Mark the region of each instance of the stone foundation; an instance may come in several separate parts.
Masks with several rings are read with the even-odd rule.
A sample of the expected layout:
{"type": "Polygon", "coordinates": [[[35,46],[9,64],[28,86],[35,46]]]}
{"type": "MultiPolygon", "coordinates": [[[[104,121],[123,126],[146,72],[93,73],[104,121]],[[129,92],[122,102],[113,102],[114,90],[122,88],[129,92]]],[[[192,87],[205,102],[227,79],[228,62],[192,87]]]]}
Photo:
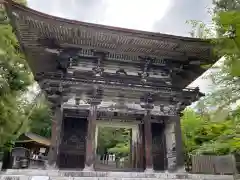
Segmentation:
{"type": "Polygon", "coordinates": [[[234,177],[229,175],[201,175],[181,173],[157,173],[151,172],[153,173],[137,172],[97,172],[93,171],[89,172],[85,171],[73,171],[51,170],[8,170],[8,171],[1,174],[0,179],[1,180],[30,180],[33,178],[37,180],[91,180],[142,180],[166,180],[170,179],[181,180],[234,180],[234,177]],[[40,177],[38,176],[42,176],[42,178],[40,177]]]}

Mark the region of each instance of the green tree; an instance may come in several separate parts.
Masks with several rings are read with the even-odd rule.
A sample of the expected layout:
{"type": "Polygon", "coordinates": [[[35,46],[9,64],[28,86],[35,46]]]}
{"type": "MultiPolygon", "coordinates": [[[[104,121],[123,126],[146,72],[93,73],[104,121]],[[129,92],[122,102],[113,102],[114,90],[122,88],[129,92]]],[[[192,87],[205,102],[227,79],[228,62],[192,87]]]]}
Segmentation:
{"type": "Polygon", "coordinates": [[[44,137],[49,138],[51,137],[51,113],[48,107],[44,104],[43,103],[40,107],[35,110],[30,118],[31,120],[31,126],[30,131],[44,137]]]}
{"type": "MultiPolygon", "coordinates": [[[[19,52],[19,45],[15,36],[12,31],[9,21],[6,17],[6,13],[3,6],[0,6],[0,21],[1,19],[0,28],[0,125],[0,147],[4,146],[5,143],[16,139],[19,134],[23,129],[27,129],[25,124],[26,114],[22,104],[19,98],[25,93],[28,87],[32,82],[32,77],[26,62],[23,55],[19,52]]],[[[20,3],[27,3],[21,0],[20,3]]]]}
{"type": "Polygon", "coordinates": [[[214,2],[214,16],[213,20],[216,26],[216,30],[218,37],[215,41],[215,47],[216,47],[215,51],[220,57],[224,56],[225,60],[220,66],[219,71],[215,72],[212,76],[214,81],[217,86],[216,90],[209,96],[215,97],[215,104],[219,106],[219,111],[240,99],[240,93],[239,95],[240,85],[240,58],[239,60],[240,54],[240,36],[239,38],[240,32],[240,15],[239,11],[240,7],[240,2],[237,0],[219,0],[214,2]]]}
{"type": "Polygon", "coordinates": [[[214,8],[214,10],[215,12],[224,11],[239,10],[240,8],[240,1],[236,0],[213,0],[214,8]]]}
{"type": "Polygon", "coordinates": [[[214,0],[213,23],[214,26],[208,26],[201,22],[197,21],[189,21],[188,23],[192,24],[193,30],[190,32],[191,36],[201,38],[211,38],[215,49],[214,53],[218,58],[222,57],[223,60],[214,66],[211,71],[204,77],[211,78],[213,85],[212,91],[199,101],[197,107],[197,112],[191,109],[187,109],[183,112],[182,123],[182,128],[185,151],[186,155],[193,154],[201,154],[222,155],[232,153],[240,153],[240,130],[239,123],[240,125],[239,107],[233,110],[231,105],[237,102],[240,98],[240,85],[239,81],[240,71],[240,45],[239,47],[240,40],[239,35],[240,31],[239,27],[240,17],[239,8],[240,10],[240,1],[236,0],[214,0]]]}
{"type": "Polygon", "coordinates": [[[189,21],[188,23],[192,24],[193,29],[191,33],[192,36],[202,38],[212,38],[212,42],[215,47],[215,55],[220,58],[224,59],[222,62],[212,68],[212,72],[207,75],[206,78],[211,78],[214,85],[213,91],[207,94],[205,98],[202,98],[201,103],[208,107],[213,107],[218,110],[217,113],[221,112],[224,109],[230,109],[229,107],[240,99],[240,78],[240,58],[239,60],[240,52],[240,38],[239,36],[240,32],[240,28],[239,24],[240,20],[240,12],[239,14],[240,2],[237,0],[219,0],[215,1],[214,0],[213,23],[214,26],[208,26],[201,22],[197,21],[189,21]]]}
{"type": "Polygon", "coordinates": [[[102,154],[106,152],[114,153],[115,154],[119,157],[124,157],[128,155],[130,151],[130,131],[129,129],[119,128],[116,129],[114,128],[103,127],[102,129],[100,126],[99,130],[98,143],[98,154],[102,154]]]}
{"type": "Polygon", "coordinates": [[[20,50],[19,44],[15,36],[12,31],[12,28],[9,23],[9,20],[4,17],[6,17],[6,13],[2,5],[0,8],[0,19],[5,19],[0,25],[0,75],[1,73],[0,80],[0,96],[4,95],[5,94],[11,93],[16,96],[16,92],[21,91],[27,90],[27,87],[32,83],[32,79],[31,74],[28,67],[23,55],[23,54],[20,53],[19,48],[20,50]]]}
{"type": "Polygon", "coordinates": [[[203,154],[222,155],[230,153],[240,153],[240,145],[239,141],[240,129],[239,122],[240,124],[240,115],[239,117],[240,108],[239,108],[227,116],[225,120],[212,120],[211,115],[201,114],[195,112],[189,108],[184,111],[182,119],[181,118],[182,124],[182,129],[185,151],[186,155],[191,154],[203,154]]]}

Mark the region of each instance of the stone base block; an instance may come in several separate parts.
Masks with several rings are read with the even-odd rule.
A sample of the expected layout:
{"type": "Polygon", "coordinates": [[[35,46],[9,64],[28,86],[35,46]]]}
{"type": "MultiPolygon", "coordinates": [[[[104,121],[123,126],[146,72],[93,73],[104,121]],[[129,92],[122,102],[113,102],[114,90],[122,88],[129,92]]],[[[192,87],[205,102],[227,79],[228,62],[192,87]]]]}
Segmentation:
{"type": "Polygon", "coordinates": [[[154,173],[154,170],[151,168],[146,168],[144,172],[147,173],[154,173]]]}
{"type": "Polygon", "coordinates": [[[94,166],[93,165],[89,166],[86,166],[85,164],[85,169],[84,167],[83,171],[86,172],[94,171],[94,166]]]}

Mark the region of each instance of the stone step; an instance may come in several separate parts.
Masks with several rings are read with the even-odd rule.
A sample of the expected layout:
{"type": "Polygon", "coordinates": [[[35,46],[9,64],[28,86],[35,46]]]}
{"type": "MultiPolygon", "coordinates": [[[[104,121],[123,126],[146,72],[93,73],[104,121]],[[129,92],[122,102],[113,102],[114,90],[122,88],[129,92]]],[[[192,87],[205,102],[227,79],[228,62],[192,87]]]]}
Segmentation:
{"type": "MultiPolygon", "coordinates": [[[[18,176],[20,177],[13,177],[9,178],[11,177],[6,178],[2,177],[0,179],[3,180],[169,180],[167,179],[151,178],[129,178],[113,177],[77,177],[73,178],[69,177],[58,177],[50,178],[52,177],[48,178],[42,177],[34,178],[26,176],[25,177],[21,176],[22,177],[18,176]]],[[[190,180],[188,179],[181,179],[182,180],[190,180]]],[[[180,180],[180,179],[176,179],[176,180],[180,180]]]]}
{"type": "Polygon", "coordinates": [[[8,170],[8,171],[4,173],[0,176],[0,180],[85,180],[92,179],[92,180],[96,179],[97,180],[166,180],[170,179],[181,180],[234,180],[233,176],[221,175],[202,175],[182,173],[161,173],[147,172],[149,173],[141,172],[103,172],[93,171],[89,172],[83,171],[72,171],[50,170],[8,170]]]}
{"type": "Polygon", "coordinates": [[[96,164],[94,168],[96,171],[105,171],[110,172],[108,171],[119,172],[130,172],[134,170],[132,168],[116,167],[116,164],[96,164]]]}
{"type": "Polygon", "coordinates": [[[235,180],[232,178],[228,178],[224,177],[220,178],[213,178],[209,177],[209,178],[204,177],[192,178],[183,178],[185,177],[179,178],[168,177],[152,178],[134,177],[56,177],[38,176],[33,176],[15,175],[16,176],[10,175],[2,175],[1,177],[0,175],[0,180],[235,180]]]}

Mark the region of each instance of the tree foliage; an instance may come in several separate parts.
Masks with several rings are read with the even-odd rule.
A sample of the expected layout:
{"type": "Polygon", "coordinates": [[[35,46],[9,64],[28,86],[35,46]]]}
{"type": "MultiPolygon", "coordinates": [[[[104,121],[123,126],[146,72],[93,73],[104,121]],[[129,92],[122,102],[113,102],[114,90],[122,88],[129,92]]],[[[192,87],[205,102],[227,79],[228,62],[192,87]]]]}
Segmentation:
{"type": "Polygon", "coordinates": [[[52,114],[51,110],[47,101],[43,95],[40,95],[37,99],[28,105],[28,110],[31,111],[32,109],[32,111],[29,117],[29,122],[30,122],[29,126],[29,130],[32,132],[44,137],[49,138],[51,137],[51,134],[52,114]],[[33,109],[33,105],[36,104],[34,109],[33,109]],[[39,102],[36,102],[37,101],[39,102]]]}
{"type": "Polygon", "coordinates": [[[223,121],[214,120],[214,121],[210,118],[208,118],[212,116],[204,116],[199,114],[195,112],[191,109],[186,109],[182,118],[182,128],[185,151],[188,154],[206,154],[219,155],[223,155],[231,153],[240,153],[240,125],[239,127],[240,119],[239,113],[240,109],[239,107],[237,110],[227,116],[227,118],[223,121]]]}
{"type": "MultiPolygon", "coordinates": [[[[0,75],[0,96],[11,93],[14,93],[18,91],[24,91],[32,82],[31,74],[23,55],[20,53],[19,48],[20,50],[19,44],[13,32],[12,33],[12,28],[6,18],[6,13],[2,5],[0,8],[0,17],[3,21],[0,25],[0,75]]],[[[15,95],[17,94],[12,94],[15,95]]]]}
{"type": "Polygon", "coordinates": [[[99,128],[98,143],[98,154],[103,154],[107,152],[109,153],[113,153],[119,157],[124,157],[128,155],[130,151],[130,130],[122,128],[115,128],[101,127],[99,128]]]}
{"type": "Polygon", "coordinates": [[[19,104],[15,102],[17,101],[10,96],[12,95],[5,95],[4,97],[2,96],[0,100],[0,147],[4,145],[6,143],[17,138],[18,134],[20,131],[20,129],[22,129],[26,127],[24,123],[25,117],[24,115],[19,108],[19,104]]]}
{"type": "Polygon", "coordinates": [[[221,58],[221,64],[219,61],[204,78],[211,79],[214,86],[213,85],[212,91],[207,94],[205,98],[202,98],[201,104],[204,104],[205,107],[214,107],[217,113],[221,112],[224,109],[229,109],[229,106],[237,102],[240,98],[239,89],[240,91],[240,61],[239,57],[240,53],[240,30],[239,26],[240,20],[239,6],[240,4],[238,0],[218,0],[213,2],[214,4],[214,10],[212,15],[213,19],[212,25],[207,25],[202,22],[198,21],[187,21],[192,25],[192,29],[191,36],[201,38],[211,38],[215,48],[214,51],[215,56],[221,58]]]}
{"type": "Polygon", "coordinates": [[[240,6],[240,2],[237,0],[230,0],[232,1],[224,0],[213,1],[215,3],[213,20],[216,28],[217,37],[214,41],[215,47],[215,53],[217,53],[219,57],[224,57],[224,61],[219,65],[218,70],[211,75],[212,79],[216,86],[215,90],[208,96],[209,98],[205,98],[206,102],[212,104],[216,105],[220,111],[224,108],[234,103],[240,99],[240,82],[240,58],[240,35],[240,14],[239,10],[240,6]]]}
{"type": "MultiPolygon", "coordinates": [[[[29,85],[32,85],[33,79],[31,73],[23,54],[20,51],[20,47],[18,42],[9,23],[9,21],[6,17],[6,13],[3,6],[0,6],[0,71],[0,147],[7,147],[11,146],[14,142],[21,134],[27,132],[32,128],[35,132],[36,131],[40,132],[44,130],[37,130],[35,122],[39,122],[41,119],[44,123],[43,118],[46,122],[48,112],[45,107],[40,106],[39,98],[37,94],[33,96],[28,94],[29,90],[29,85]],[[26,99],[32,99],[31,102],[26,99]]],[[[17,0],[18,3],[26,4],[26,0],[17,0]]],[[[38,125],[38,129],[39,128],[43,127],[38,125]]]]}
{"type": "Polygon", "coordinates": [[[16,138],[18,134],[25,126],[24,119],[25,119],[23,110],[21,108],[21,104],[18,99],[18,96],[22,94],[27,88],[31,83],[31,78],[30,73],[23,56],[19,51],[19,45],[10,25],[6,17],[6,13],[2,5],[0,8],[0,17],[1,21],[0,28],[0,125],[0,147],[6,143],[16,138]]]}

